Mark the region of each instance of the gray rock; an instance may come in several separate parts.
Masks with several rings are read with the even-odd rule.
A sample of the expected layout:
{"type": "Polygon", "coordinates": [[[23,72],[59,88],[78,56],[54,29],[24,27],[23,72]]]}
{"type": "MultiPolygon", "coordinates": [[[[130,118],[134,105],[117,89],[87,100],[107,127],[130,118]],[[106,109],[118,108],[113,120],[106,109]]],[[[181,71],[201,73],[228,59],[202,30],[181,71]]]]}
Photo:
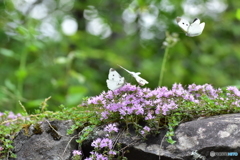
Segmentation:
{"type": "MultiPolygon", "coordinates": [[[[240,114],[228,114],[226,115],[216,116],[208,118],[204,118],[180,124],[177,128],[175,132],[175,136],[173,139],[177,142],[173,145],[166,142],[166,138],[164,138],[166,131],[163,130],[159,136],[155,137],[149,137],[147,141],[143,142],[143,141],[137,143],[132,146],[129,153],[127,156],[129,160],[159,160],[159,155],[162,160],[174,160],[172,159],[187,160],[199,159],[206,160],[240,160],[240,114]],[[235,152],[230,154],[239,156],[220,156],[220,154],[227,154],[230,152],[235,152]],[[162,142],[162,146],[160,145],[162,142]]],[[[128,145],[132,142],[137,139],[134,135],[130,136],[125,135],[120,140],[124,145],[128,145]]]]}
{"type": "MultiPolygon", "coordinates": [[[[223,115],[200,119],[180,124],[176,129],[173,139],[177,142],[172,145],[166,142],[166,130],[161,130],[159,136],[149,136],[147,140],[144,140],[132,131],[127,132],[123,131],[116,135],[115,140],[122,144],[124,148],[126,157],[130,160],[207,160],[240,160],[240,114],[226,114],[228,115],[223,115]],[[226,154],[232,154],[232,156],[226,156],[226,154]],[[237,154],[239,156],[233,156],[237,154]]],[[[48,121],[44,121],[40,124],[30,126],[28,130],[22,129],[14,140],[14,151],[17,156],[17,160],[70,160],[72,150],[78,149],[78,147],[73,136],[66,135],[67,130],[74,123],[71,121],[54,121],[50,122],[52,127],[50,127],[48,121]]],[[[80,147],[82,149],[84,156],[89,156],[89,152],[94,148],[91,147],[92,137],[102,137],[106,134],[103,130],[103,127],[99,127],[89,139],[85,141],[84,145],[80,147]]]]}
{"type": "Polygon", "coordinates": [[[27,128],[22,129],[19,133],[14,140],[14,152],[17,156],[16,160],[69,160],[71,157],[72,150],[76,149],[77,147],[76,139],[72,138],[74,136],[72,135],[66,135],[67,130],[73,125],[73,122],[69,120],[67,121],[52,121],[50,122],[46,120],[41,123],[35,124],[34,124],[27,128]]]}
{"type": "MultiPolygon", "coordinates": [[[[147,140],[143,141],[142,139],[132,132],[128,133],[122,133],[120,137],[117,138],[119,143],[120,143],[124,146],[129,146],[125,149],[130,150],[124,155],[130,160],[195,160],[240,160],[240,114],[228,114],[226,115],[217,116],[206,118],[198,119],[193,121],[187,122],[181,124],[176,128],[175,135],[173,138],[176,142],[176,143],[172,145],[166,142],[166,137],[164,137],[166,130],[162,130],[158,136],[149,136],[147,140]],[[224,156],[222,155],[228,153],[233,155],[231,156],[224,156]],[[239,155],[237,156],[232,156],[234,155],[239,155]]],[[[105,135],[101,131],[99,136],[105,135]]]]}

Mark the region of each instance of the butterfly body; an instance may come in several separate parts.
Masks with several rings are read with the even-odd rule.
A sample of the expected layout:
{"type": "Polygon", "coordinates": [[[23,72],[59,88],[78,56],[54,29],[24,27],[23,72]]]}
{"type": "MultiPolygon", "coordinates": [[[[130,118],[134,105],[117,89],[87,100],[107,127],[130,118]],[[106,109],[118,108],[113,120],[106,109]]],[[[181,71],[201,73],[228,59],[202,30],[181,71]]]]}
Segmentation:
{"type": "Polygon", "coordinates": [[[201,34],[205,26],[205,25],[204,21],[203,23],[200,23],[200,19],[196,18],[195,18],[191,24],[186,20],[179,17],[178,16],[176,20],[177,22],[177,23],[181,29],[185,32],[187,36],[192,37],[197,36],[201,34]]]}
{"type": "Polygon", "coordinates": [[[124,77],[120,77],[122,76],[115,70],[116,69],[110,68],[108,76],[108,79],[106,80],[107,86],[110,90],[115,90],[123,86],[125,82],[125,81],[124,77]]]}

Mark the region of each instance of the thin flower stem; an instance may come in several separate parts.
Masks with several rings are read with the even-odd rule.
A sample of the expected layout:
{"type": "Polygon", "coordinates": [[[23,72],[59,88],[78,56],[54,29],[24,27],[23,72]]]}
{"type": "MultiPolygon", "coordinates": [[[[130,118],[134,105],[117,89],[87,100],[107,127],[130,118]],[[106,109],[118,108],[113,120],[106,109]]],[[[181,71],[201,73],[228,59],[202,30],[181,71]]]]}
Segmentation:
{"type": "Polygon", "coordinates": [[[169,47],[166,47],[165,50],[163,59],[161,68],[160,73],[159,81],[158,86],[162,86],[163,77],[165,69],[167,59],[168,55],[169,47]]]}

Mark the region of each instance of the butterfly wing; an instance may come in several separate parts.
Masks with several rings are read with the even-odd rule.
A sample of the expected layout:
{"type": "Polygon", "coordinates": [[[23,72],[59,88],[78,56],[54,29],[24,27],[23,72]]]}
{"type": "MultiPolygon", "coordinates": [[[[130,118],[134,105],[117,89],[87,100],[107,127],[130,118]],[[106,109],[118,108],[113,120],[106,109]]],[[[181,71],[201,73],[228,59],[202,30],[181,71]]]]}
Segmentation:
{"type": "Polygon", "coordinates": [[[137,77],[134,77],[139,84],[139,85],[144,86],[142,85],[148,84],[148,81],[147,81],[139,76],[135,76],[137,77]]]}
{"type": "MultiPolygon", "coordinates": [[[[111,80],[107,80],[106,83],[107,81],[107,87],[111,90],[115,90],[123,86],[124,83],[119,82],[111,80]]],[[[122,78],[124,78],[123,76],[122,78]]],[[[123,81],[124,81],[124,80],[123,79],[123,81]]]]}
{"type": "Polygon", "coordinates": [[[201,34],[205,26],[205,23],[204,22],[200,24],[196,23],[192,23],[189,27],[187,33],[188,36],[192,37],[197,36],[201,34]]]}
{"type": "Polygon", "coordinates": [[[108,76],[109,81],[110,80],[116,80],[114,79],[118,80],[117,79],[121,78],[121,76],[115,69],[111,68],[110,68],[108,76]]]}
{"type": "Polygon", "coordinates": [[[200,32],[202,32],[205,26],[205,23],[204,22],[200,24],[200,27],[202,31],[200,32]]]}
{"type": "Polygon", "coordinates": [[[199,26],[200,23],[200,19],[196,18],[195,18],[192,23],[193,24],[198,24],[199,26]]]}
{"type": "Polygon", "coordinates": [[[139,76],[141,73],[139,72],[134,72],[130,71],[119,65],[119,66],[133,76],[139,84],[139,85],[143,86],[144,85],[149,83],[144,79],[139,76]]]}
{"type": "Polygon", "coordinates": [[[107,87],[111,90],[115,90],[121,87],[122,87],[125,82],[125,81],[124,77],[121,77],[119,73],[115,70],[112,68],[110,68],[109,73],[107,81],[106,79],[107,87]]]}
{"type": "Polygon", "coordinates": [[[137,73],[135,72],[130,71],[119,65],[120,67],[130,74],[134,77],[136,75],[140,75],[142,73],[138,72],[137,73]]]}
{"type": "Polygon", "coordinates": [[[186,20],[179,17],[177,17],[176,20],[179,27],[185,32],[187,32],[190,25],[190,23],[186,20]]]}

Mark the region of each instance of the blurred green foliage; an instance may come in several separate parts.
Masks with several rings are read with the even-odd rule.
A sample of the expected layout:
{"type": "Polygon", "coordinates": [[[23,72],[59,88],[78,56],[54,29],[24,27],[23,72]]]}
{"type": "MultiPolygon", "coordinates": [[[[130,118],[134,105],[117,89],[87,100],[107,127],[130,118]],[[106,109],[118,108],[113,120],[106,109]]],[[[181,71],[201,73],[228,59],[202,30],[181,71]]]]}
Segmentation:
{"type": "MultiPolygon", "coordinates": [[[[184,85],[193,83],[200,84],[209,83],[216,87],[224,87],[230,85],[240,85],[240,1],[220,0],[180,0],[176,1],[170,0],[91,0],[85,1],[63,0],[3,0],[0,5],[0,111],[9,110],[20,112],[19,100],[30,111],[38,109],[41,102],[48,97],[53,97],[49,101],[50,110],[58,110],[59,105],[73,106],[79,104],[83,97],[96,95],[107,89],[106,84],[107,75],[110,67],[114,68],[130,82],[136,83],[128,74],[119,68],[118,64],[132,71],[140,71],[142,77],[149,81],[148,87],[153,88],[157,87],[164,50],[162,44],[165,39],[165,31],[178,33],[180,40],[175,46],[169,49],[169,55],[163,80],[163,85],[170,86],[176,82],[184,85]],[[176,24],[175,19],[179,15],[193,20],[196,16],[207,24],[201,36],[188,38],[176,24]],[[69,34],[63,28],[67,19],[77,23],[77,31],[69,34]]],[[[66,28],[73,28],[75,23],[69,23],[66,28]]]]}

